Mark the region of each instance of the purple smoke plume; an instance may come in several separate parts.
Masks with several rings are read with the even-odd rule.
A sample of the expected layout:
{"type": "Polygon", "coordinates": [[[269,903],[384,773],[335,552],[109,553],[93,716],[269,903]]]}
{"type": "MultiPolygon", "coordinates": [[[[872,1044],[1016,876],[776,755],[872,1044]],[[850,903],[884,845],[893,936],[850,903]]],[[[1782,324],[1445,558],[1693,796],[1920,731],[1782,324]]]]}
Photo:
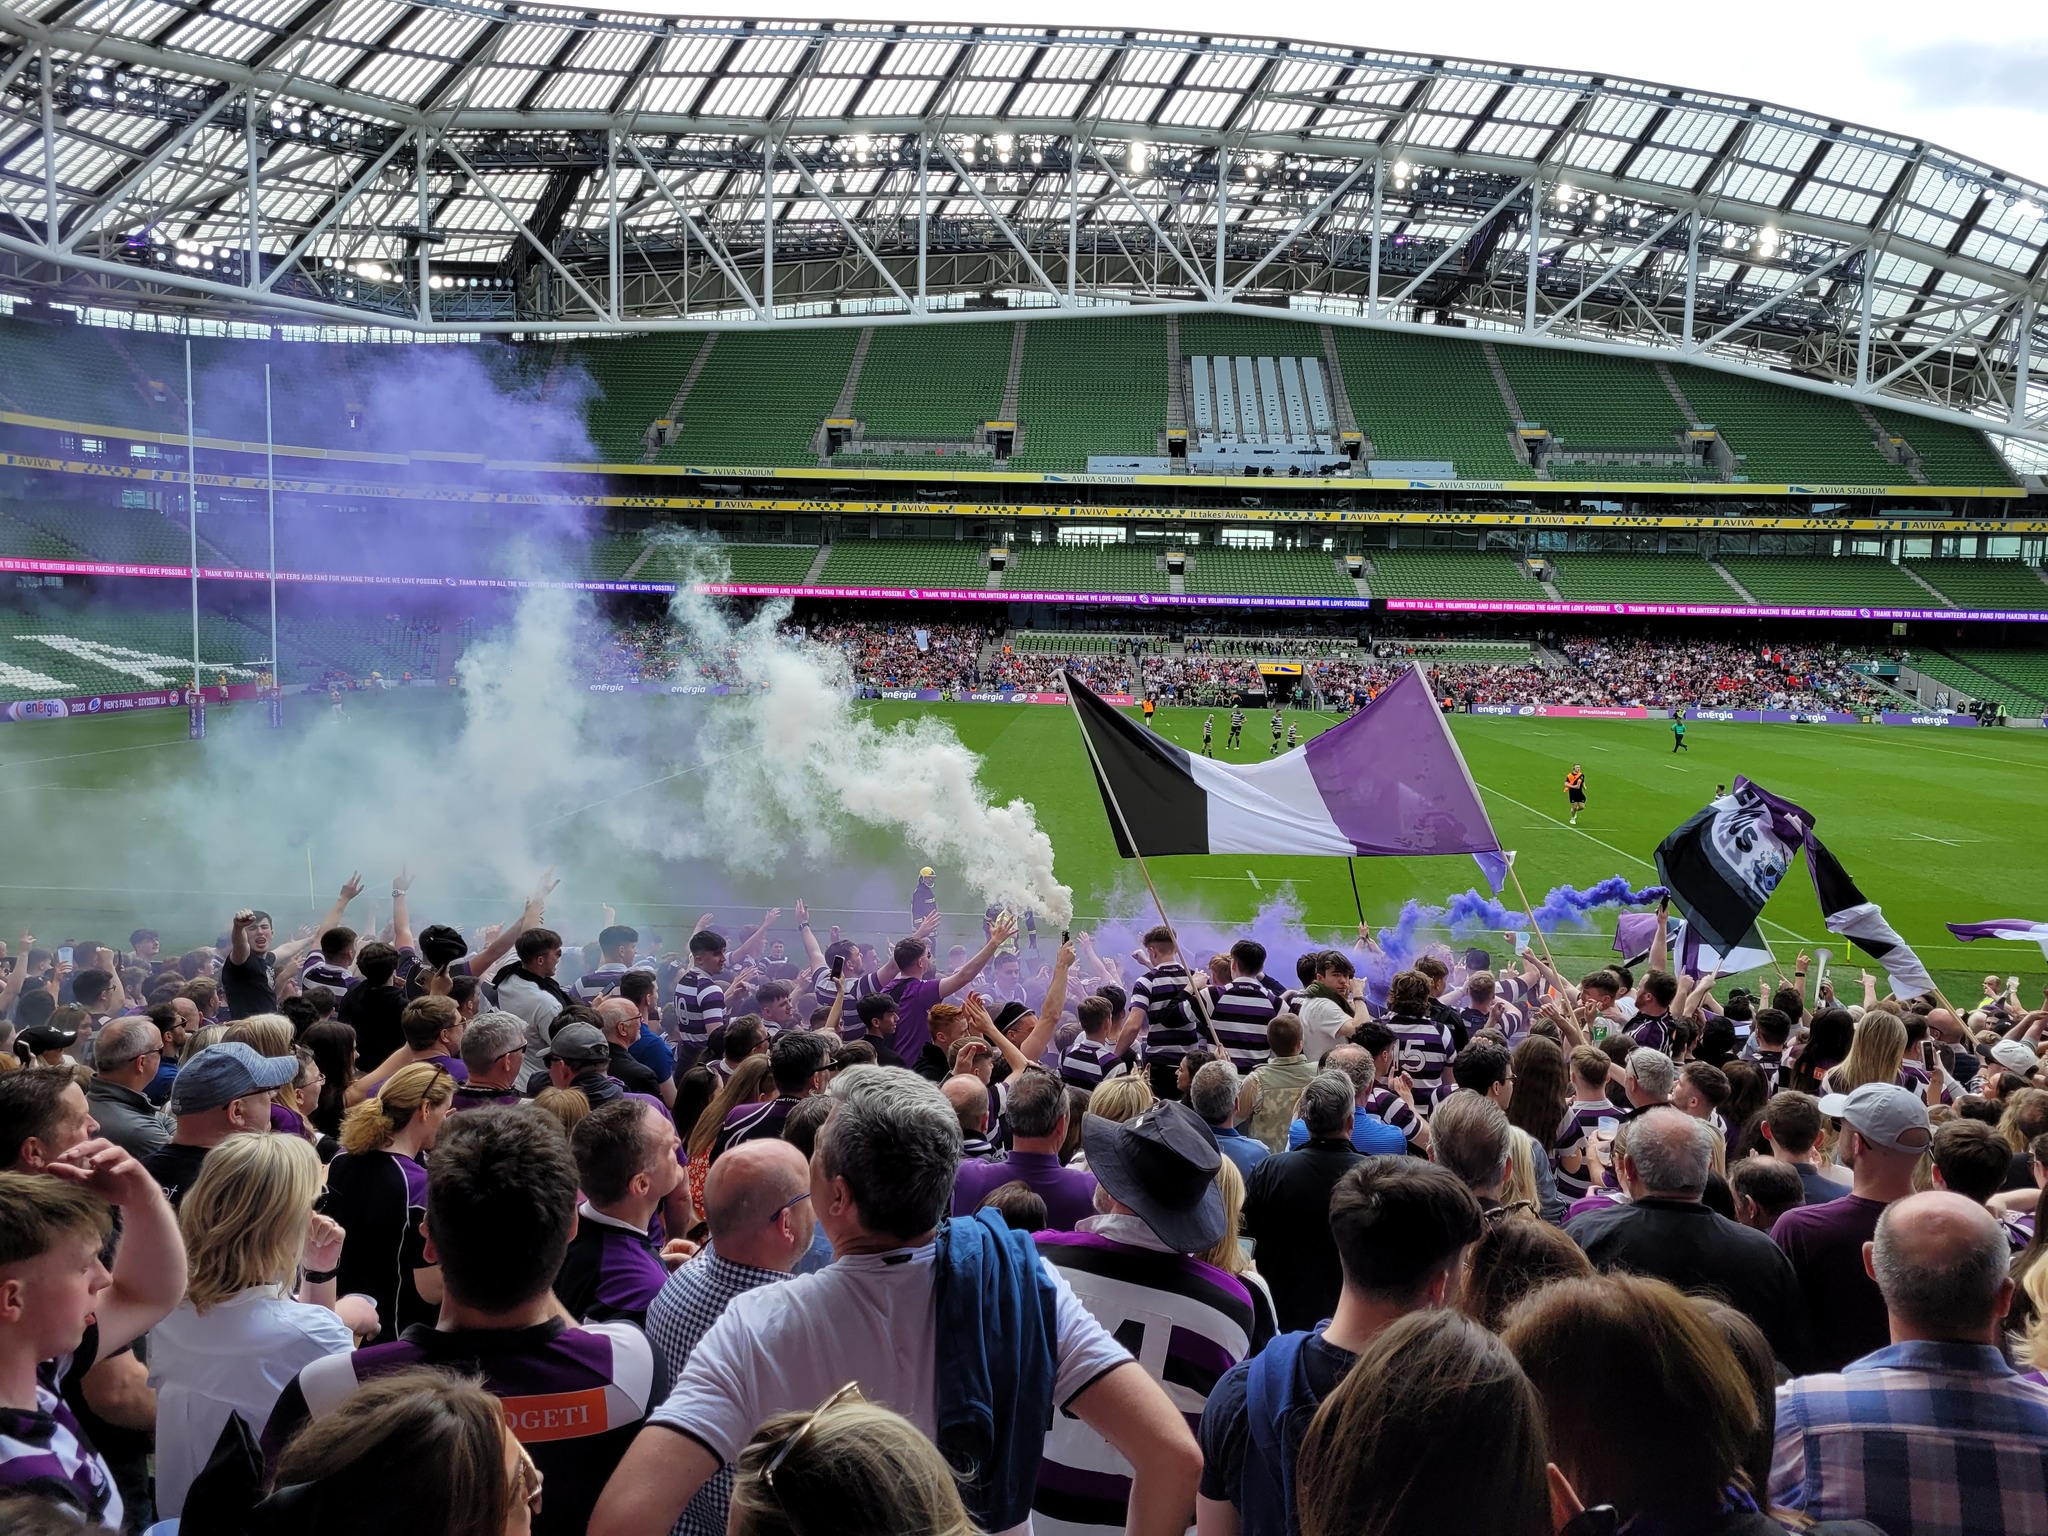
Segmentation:
{"type": "MultiPolygon", "coordinates": [[[[1423,930],[1448,929],[1455,933],[1509,932],[1528,927],[1530,914],[1505,907],[1488,894],[1470,888],[1434,905],[1411,899],[1404,904],[1391,924],[1374,931],[1378,951],[1352,955],[1370,995],[1383,1001],[1390,979],[1428,949],[1423,930]]],[[[1284,889],[1264,902],[1249,922],[1218,922],[1205,917],[1176,917],[1175,927],[1190,965],[1199,965],[1240,938],[1253,938],[1267,949],[1267,973],[1284,983],[1293,980],[1298,956],[1329,948],[1351,949],[1356,931],[1311,932],[1305,924],[1303,908],[1290,890],[1284,889]]],[[[1635,890],[1624,877],[1614,875],[1584,890],[1567,885],[1554,886],[1535,906],[1536,927],[1546,933],[1568,926],[1588,927],[1593,912],[1609,908],[1653,905],[1667,893],[1659,886],[1635,890]]],[[[1094,945],[1103,958],[1128,957],[1155,918],[1141,896],[1131,895],[1116,905],[1119,915],[1103,919],[1094,929],[1094,945]]]]}

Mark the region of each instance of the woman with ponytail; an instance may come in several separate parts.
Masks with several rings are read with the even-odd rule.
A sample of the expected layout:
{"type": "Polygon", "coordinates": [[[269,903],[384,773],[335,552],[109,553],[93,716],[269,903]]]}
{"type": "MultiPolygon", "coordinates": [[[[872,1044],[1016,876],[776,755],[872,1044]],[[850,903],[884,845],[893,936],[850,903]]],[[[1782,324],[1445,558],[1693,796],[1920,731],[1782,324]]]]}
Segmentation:
{"type": "Polygon", "coordinates": [[[346,1230],[336,1277],[341,1294],[366,1294],[375,1300],[382,1329],[376,1342],[388,1342],[413,1323],[435,1324],[441,1295],[439,1268],[426,1262],[422,1229],[428,1184],[423,1159],[449,1114],[456,1082],[443,1066],[419,1062],[401,1069],[383,1084],[378,1095],[348,1110],[341,1124],[342,1153],[330,1164],[325,1212],[346,1230]]]}

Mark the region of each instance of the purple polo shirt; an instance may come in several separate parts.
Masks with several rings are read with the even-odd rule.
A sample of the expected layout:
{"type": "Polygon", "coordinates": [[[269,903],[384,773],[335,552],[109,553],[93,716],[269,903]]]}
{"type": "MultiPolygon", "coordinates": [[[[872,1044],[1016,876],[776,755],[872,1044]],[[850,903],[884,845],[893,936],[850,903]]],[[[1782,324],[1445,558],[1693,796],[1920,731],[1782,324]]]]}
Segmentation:
{"type": "Polygon", "coordinates": [[[906,982],[901,980],[882,990],[898,1000],[898,1025],[890,1043],[891,1049],[905,1061],[913,1061],[930,1039],[929,1011],[942,1000],[939,981],[931,977],[906,982]]]}
{"type": "Polygon", "coordinates": [[[1071,1232],[1083,1220],[1099,1214],[1093,1206],[1097,1180],[1086,1171],[1064,1167],[1053,1154],[1014,1150],[1001,1160],[963,1162],[958,1170],[950,1213],[956,1216],[970,1214],[990,1192],[1012,1181],[1022,1182],[1045,1200],[1049,1230],[1071,1232]]]}

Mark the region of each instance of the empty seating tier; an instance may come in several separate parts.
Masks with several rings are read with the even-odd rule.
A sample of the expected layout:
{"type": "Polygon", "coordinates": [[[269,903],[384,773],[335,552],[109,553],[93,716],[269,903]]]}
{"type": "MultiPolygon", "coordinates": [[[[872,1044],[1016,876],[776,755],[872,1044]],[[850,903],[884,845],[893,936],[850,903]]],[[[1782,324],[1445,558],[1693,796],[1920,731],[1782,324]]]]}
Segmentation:
{"type": "Polygon", "coordinates": [[[1909,666],[1973,697],[2004,704],[2010,713],[2036,715],[2048,712],[2048,651],[2013,651],[1957,648],[1950,653],[1915,651],[1909,666]]]}
{"type": "Polygon", "coordinates": [[[1156,550],[1124,546],[1042,545],[1013,549],[1003,585],[1010,591],[1060,591],[1130,593],[1170,593],[1170,579],[1160,568],[1156,550]]]}
{"type": "Polygon", "coordinates": [[[1641,554],[1565,553],[1552,556],[1553,584],[1565,600],[1572,601],[1697,604],[1739,606],[1744,600],[1701,555],[1676,552],[1662,555],[1641,554]]]}
{"type": "Polygon", "coordinates": [[[2048,609],[2048,583],[2038,569],[2016,560],[1982,559],[1913,559],[1904,563],[1958,606],[1967,609],[2048,609]]]}
{"type": "Polygon", "coordinates": [[[960,323],[936,326],[894,325],[874,328],[854,396],[852,414],[864,421],[867,438],[949,442],[971,442],[982,424],[996,417],[1002,401],[1015,330],[1012,323],[960,323]]]}
{"type": "MultiPolygon", "coordinates": [[[[1650,362],[1497,343],[1495,349],[1525,416],[1549,430],[1562,446],[1660,445],[1678,450],[1685,426],[1684,414],[1650,362]]],[[[1554,479],[1592,478],[1594,466],[1553,466],[1554,479]]],[[[1651,477],[1645,468],[1602,467],[1602,478],[1651,477]]]]}
{"type": "Polygon", "coordinates": [[[1462,478],[1528,478],[1528,468],[1510,448],[1510,415],[1479,343],[1342,327],[1335,332],[1344,385],[1359,424],[1372,443],[1374,458],[1385,460],[1451,461],[1462,478]]]}
{"type": "Polygon", "coordinates": [[[1848,402],[1751,377],[1674,364],[1673,374],[1704,422],[1714,425],[1737,457],[1740,475],[1748,481],[1767,484],[1836,483],[1903,485],[1913,483],[1910,471],[1883,458],[1870,427],[1848,402]]]}
{"type": "Polygon", "coordinates": [[[816,442],[822,423],[837,403],[860,333],[849,327],[817,330],[721,331],[684,405],[677,435],[657,456],[658,463],[711,466],[808,466],[818,464],[816,442]]]}
{"type": "Polygon", "coordinates": [[[1311,356],[1321,358],[1324,352],[1320,324],[1285,319],[1216,314],[1190,314],[1179,321],[1179,340],[1181,356],[1311,356]]]}
{"type": "Polygon", "coordinates": [[[1983,433],[1972,428],[1879,408],[1874,412],[1887,430],[1901,435],[1918,455],[1920,468],[1932,484],[1967,486],[2011,486],[2015,481],[2011,471],[1983,433]]]}
{"type": "Polygon", "coordinates": [[[986,545],[935,541],[855,540],[833,543],[815,585],[821,588],[869,586],[972,589],[985,587],[988,575],[986,545]]]}
{"type": "Polygon", "coordinates": [[[1339,570],[1331,554],[1307,551],[1243,550],[1208,547],[1190,550],[1184,585],[1186,592],[1202,594],[1357,597],[1356,586],[1350,577],[1339,570]]]}
{"type": "Polygon", "coordinates": [[[1724,555],[1720,562],[1759,603],[1768,605],[1861,606],[1928,608],[1940,606],[1931,594],[1896,567],[1883,559],[1860,557],[1804,557],[1724,555]]]}
{"type": "Polygon", "coordinates": [[[589,394],[585,410],[592,442],[606,462],[637,462],[643,455],[647,430],[653,421],[666,416],[704,341],[703,335],[688,333],[657,333],[631,338],[579,340],[568,344],[565,361],[588,378],[589,394]]]}
{"type": "Polygon", "coordinates": [[[1036,472],[1085,469],[1089,454],[1153,456],[1161,452],[1159,438],[1166,418],[1167,360],[1165,325],[1161,318],[1106,317],[1069,320],[1027,321],[1019,384],[1020,449],[1011,461],[1014,469],[1036,472]]]}
{"type": "Polygon", "coordinates": [[[1372,573],[1366,578],[1373,597],[1406,597],[1547,600],[1547,595],[1514,558],[1503,554],[1420,550],[1390,550],[1371,553],[1372,573]]]}

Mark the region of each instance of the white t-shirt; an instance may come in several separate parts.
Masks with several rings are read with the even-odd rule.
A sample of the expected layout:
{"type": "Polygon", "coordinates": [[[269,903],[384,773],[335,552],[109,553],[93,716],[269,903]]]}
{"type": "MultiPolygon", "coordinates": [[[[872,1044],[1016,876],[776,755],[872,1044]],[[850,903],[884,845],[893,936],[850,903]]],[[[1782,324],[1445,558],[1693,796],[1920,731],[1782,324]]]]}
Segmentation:
{"type": "Polygon", "coordinates": [[[1319,1063],[1328,1052],[1344,1042],[1338,1031],[1344,1026],[1353,1022],[1354,1015],[1329,998],[1304,996],[1297,1009],[1303,1032],[1303,1054],[1312,1062],[1319,1063]]]}
{"type": "MultiPolygon", "coordinates": [[[[865,1397],[905,1416],[927,1437],[936,1437],[937,1344],[933,1304],[936,1244],[839,1259],[821,1271],[739,1295],[698,1343],[668,1397],[647,1421],[687,1433],[727,1463],[733,1463],[760,1424],[780,1412],[812,1410],[849,1381],[858,1381],[865,1397]]],[[[1054,1403],[1062,1408],[1107,1371],[1132,1359],[1078,1300],[1055,1268],[1044,1266],[1057,1292],[1054,1403]]],[[[1029,1532],[1029,1521],[1010,1530],[1029,1532]]]]}
{"type": "Polygon", "coordinates": [[[279,1397],[303,1367],[326,1356],[351,1352],[355,1343],[349,1327],[332,1310],[286,1299],[274,1287],[255,1287],[198,1313],[189,1301],[182,1302],[149,1333],[149,1382],[157,1392],[156,1455],[156,1502],[161,1518],[178,1516],[190,1484],[207,1463],[231,1412],[238,1413],[259,1437],[279,1397]]]}

